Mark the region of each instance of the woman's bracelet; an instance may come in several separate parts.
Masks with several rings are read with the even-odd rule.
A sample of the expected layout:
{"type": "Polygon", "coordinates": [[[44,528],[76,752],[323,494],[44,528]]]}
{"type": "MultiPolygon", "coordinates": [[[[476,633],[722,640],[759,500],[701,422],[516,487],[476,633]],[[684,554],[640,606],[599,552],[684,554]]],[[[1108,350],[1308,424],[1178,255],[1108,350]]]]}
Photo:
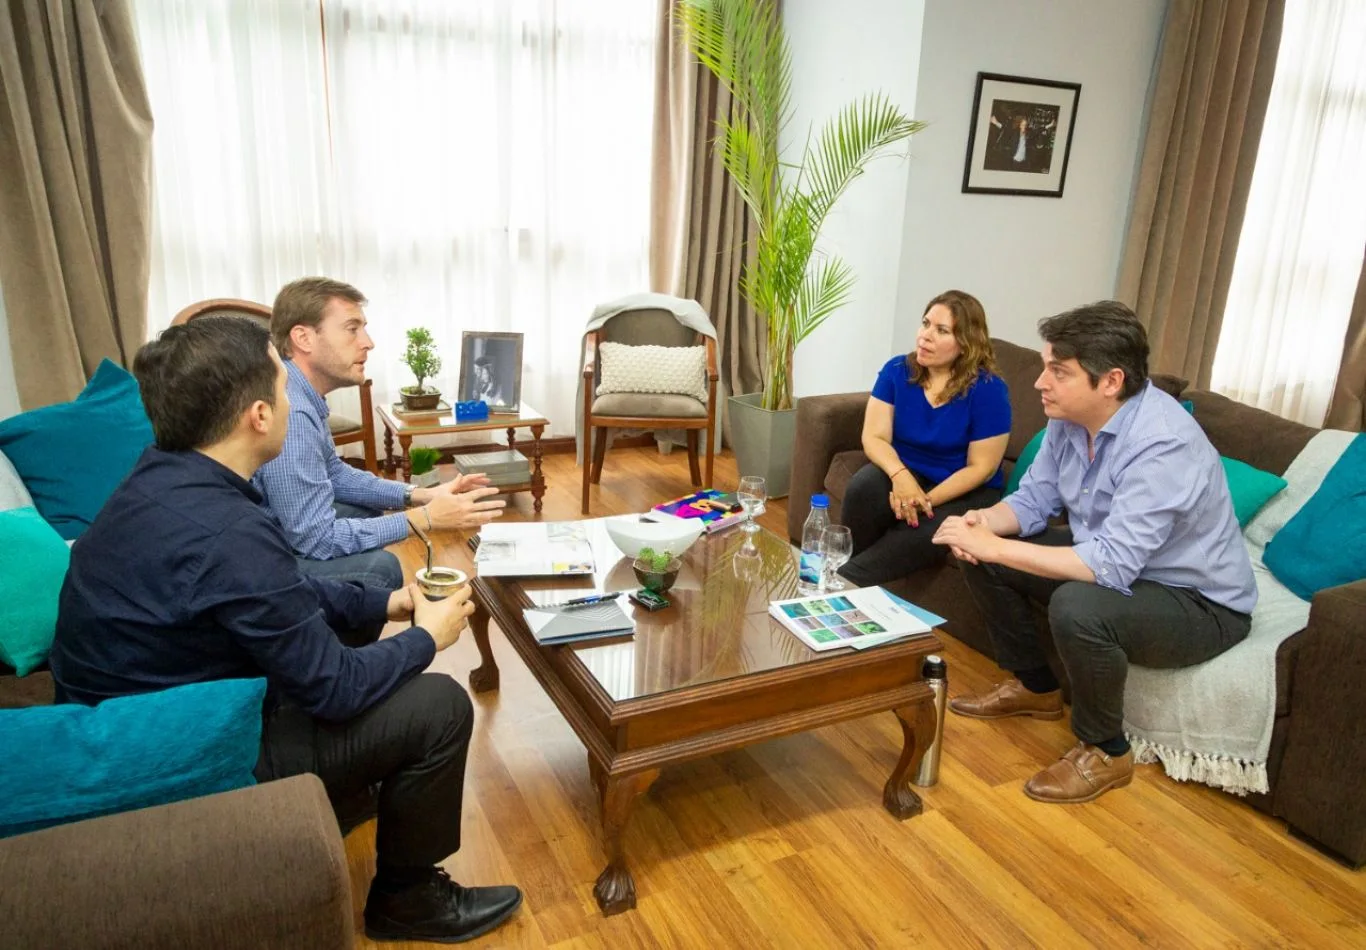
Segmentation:
{"type": "Polygon", "coordinates": [[[890,475],[889,479],[894,482],[895,477],[903,472],[908,472],[909,470],[907,466],[904,466],[898,470],[890,475]]]}

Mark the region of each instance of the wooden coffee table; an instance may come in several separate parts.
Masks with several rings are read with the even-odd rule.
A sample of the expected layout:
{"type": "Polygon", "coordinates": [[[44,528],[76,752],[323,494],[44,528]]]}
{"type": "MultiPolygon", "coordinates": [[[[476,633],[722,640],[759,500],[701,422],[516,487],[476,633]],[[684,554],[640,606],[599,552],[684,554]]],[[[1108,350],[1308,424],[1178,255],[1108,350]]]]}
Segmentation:
{"type": "Polygon", "coordinates": [[[742,547],[743,536],[738,530],[700,539],[688,551],[668,609],[650,613],[622,599],[637,621],[634,638],[541,648],[528,633],[522,608],[600,591],[636,589],[629,559],[621,556],[600,522],[587,522],[599,571],[592,580],[477,578],[472,582],[477,607],[471,622],[482,664],[470,673],[470,686],[476,693],[498,688],[499,673],[489,646],[489,623],[495,621],[586,747],[589,771],[600,797],[607,863],[593,890],[603,914],[611,915],[636,906],[635,885],[622,848],[624,830],[635,799],[649,788],[663,767],[873,713],[892,711],[901,722],[904,738],[902,753],[883,790],[883,805],[899,820],[920,814],[922,804],[909,782],[934,733],[932,693],[921,677],[922,658],[941,647],[933,632],[860,652],[852,649],[815,653],[767,614],[769,601],[795,596],[795,560],[786,542],[766,531],[757,535],[754,547],[742,547]]]}
{"type": "Polygon", "coordinates": [[[526,482],[499,487],[499,493],[530,491],[533,497],[535,512],[542,512],[545,480],[542,470],[542,435],[549,421],[524,402],[516,413],[497,413],[478,421],[457,421],[450,409],[428,413],[403,412],[388,404],[380,404],[377,409],[384,428],[385,470],[392,477],[400,468],[405,482],[411,479],[410,447],[414,437],[502,429],[506,430],[509,447],[514,447],[516,429],[529,429],[532,436],[531,478],[526,482]],[[392,445],[397,435],[401,455],[396,459],[392,445]]]}

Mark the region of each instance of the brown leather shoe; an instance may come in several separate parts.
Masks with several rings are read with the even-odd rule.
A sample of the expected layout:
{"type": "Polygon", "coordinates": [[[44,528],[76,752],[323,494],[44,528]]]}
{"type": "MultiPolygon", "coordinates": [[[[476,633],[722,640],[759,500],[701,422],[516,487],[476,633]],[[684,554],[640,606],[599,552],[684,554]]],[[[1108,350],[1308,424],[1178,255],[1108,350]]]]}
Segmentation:
{"type": "Polygon", "coordinates": [[[979,719],[996,719],[1014,716],[1026,716],[1047,720],[1057,720],[1063,717],[1063,702],[1060,689],[1045,693],[1034,693],[1026,689],[1018,678],[1012,678],[996,685],[988,692],[975,696],[958,697],[950,701],[949,708],[958,715],[979,719]]]}
{"type": "Polygon", "coordinates": [[[1111,789],[1124,787],[1131,783],[1133,772],[1133,753],[1132,749],[1117,757],[1110,756],[1097,747],[1079,742],[1057,762],[1032,777],[1024,786],[1025,794],[1032,799],[1045,803],[1076,804],[1092,801],[1111,789]]]}

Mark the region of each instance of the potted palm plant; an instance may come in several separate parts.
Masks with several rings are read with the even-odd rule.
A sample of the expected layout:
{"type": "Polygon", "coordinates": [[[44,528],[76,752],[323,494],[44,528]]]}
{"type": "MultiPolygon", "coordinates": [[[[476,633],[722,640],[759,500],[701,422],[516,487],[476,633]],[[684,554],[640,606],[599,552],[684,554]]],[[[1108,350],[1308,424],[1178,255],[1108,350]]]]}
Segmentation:
{"type": "Polygon", "coordinates": [[[770,0],[683,0],[677,10],[681,31],[698,61],[731,93],[734,105],[731,118],[717,118],[714,148],[755,221],[751,258],[740,279],[740,292],[767,324],[767,353],[762,393],[736,395],[729,400],[733,444],[742,473],[765,475],[771,497],[787,495],[795,414],[792,409],[792,369],[794,348],[846,302],[855,279],[851,268],[840,258],[817,251],[816,240],[832,207],[877,154],[925,127],[907,116],[881,93],[871,93],[842,108],[796,156],[779,157],[780,135],[790,120],[791,61],[776,4],[770,0]]]}
{"type": "Polygon", "coordinates": [[[407,342],[402,361],[416,377],[416,386],[400,387],[400,396],[405,410],[413,411],[434,410],[439,406],[441,395],[439,388],[425,386],[425,382],[439,372],[442,364],[432,334],[426,328],[418,327],[406,331],[407,342]]]}

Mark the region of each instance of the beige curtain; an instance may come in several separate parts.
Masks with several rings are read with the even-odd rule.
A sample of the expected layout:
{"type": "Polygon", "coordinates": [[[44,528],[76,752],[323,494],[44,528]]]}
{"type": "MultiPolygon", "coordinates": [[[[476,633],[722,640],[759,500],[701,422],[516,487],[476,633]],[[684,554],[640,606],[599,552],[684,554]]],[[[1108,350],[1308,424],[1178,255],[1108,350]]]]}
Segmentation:
{"type": "Polygon", "coordinates": [[[1366,259],[1364,261],[1343,346],[1343,354],[1332,400],[1324,425],[1325,427],[1357,431],[1366,430],[1366,259]]]}
{"type": "Polygon", "coordinates": [[[1187,377],[1200,387],[1208,386],[1277,56],[1285,0],[1172,0],[1167,12],[1141,164],[1121,268],[1118,295],[1134,308],[1147,325],[1152,349],[1151,369],[1187,377]]]}
{"type": "MultiPolygon", "coordinates": [[[[766,326],[739,294],[739,282],[752,225],[751,217],[712,148],[714,118],[730,114],[731,96],[687,51],[672,16],[673,0],[660,0],[659,13],[661,20],[657,52],[650,262],[651,290],[697,300],[710,317],[717,330],[721,381],[727,395],[754,392],[761,388],[766,342],[766,326]]],[[[729,430],[727,406],[721,404],[723,433],[729,430]]]]}
{"type": "Polygon", "coordinates": [[[0,281],[3,285],[20,402],[27,409],[74,398],[105,356],[127,365],[145,336],[150,237],[151,117],[128,0],[6,0],[7,12],[0,15],[0,281]]]}

